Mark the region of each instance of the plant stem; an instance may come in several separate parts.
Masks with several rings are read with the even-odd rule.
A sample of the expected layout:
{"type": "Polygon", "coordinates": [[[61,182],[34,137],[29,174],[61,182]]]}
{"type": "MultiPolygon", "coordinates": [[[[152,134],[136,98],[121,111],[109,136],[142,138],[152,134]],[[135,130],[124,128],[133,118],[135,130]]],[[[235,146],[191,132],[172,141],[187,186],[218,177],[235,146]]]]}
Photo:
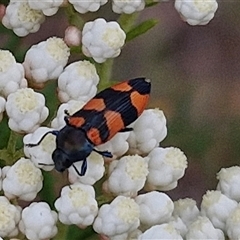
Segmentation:
{"type": "Polygon", "coordinates": [[[66,10],[65,10],[68,20],[69,24],[72,25],[76,26],[77,27],[82,30],[84,24],[84,20],[79,16],[81,15],[76,12],[71,4],[69,4],[66,8],[66,10]]]}
{"type": "Polygon", "coordinates": [[[11,131],[10,132],[9,139],[8,141],[7,150],[9,153],[9,154],[13,155],[14,154],[17,140],[17,136],[15,132],[11,131]]]}
{"type": "Polygon", "coordinates": [[[104,63],[98,64],[97,62],[96,66],[98,74],[100,78],[99,89],[101,90],[107,87],[109,87],[112,74],[113,60],[114,59],[108,59],[104,63]]]}
{"type": "Polygon", "coordinates": [[[10,165],[18,159],[24,155],[23,149],[16,150],[16,145],[18,137],[17,133],[10,131],[10,133],[8,141],[7,147],[1,150],[0,151],[0,159],[4,161],[6,165],[10,165]]]}
{"type": "Polygon", "coordinates": [[[135,13],[131,14],[121,14],[118,20],[118,22],[123,30],[124,30],[125,33],[128,33],[133,27],[135,23],[139,16],[139,13],[135,13]]]}

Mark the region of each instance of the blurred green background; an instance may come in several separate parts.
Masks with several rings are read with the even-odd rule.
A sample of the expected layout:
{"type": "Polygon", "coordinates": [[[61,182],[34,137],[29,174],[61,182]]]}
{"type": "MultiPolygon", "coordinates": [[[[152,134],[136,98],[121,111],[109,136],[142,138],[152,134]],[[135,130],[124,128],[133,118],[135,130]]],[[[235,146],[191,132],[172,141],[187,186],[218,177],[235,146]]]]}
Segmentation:
{"type": "MultiPolygon", "coordinates": [[[[121,80],[141,76],[145,76],[151,79],[153,87],[151,98],[150,107],[158,107],[163,110],[166,116],[168,125],[168,134],[166,139],[162,142],[161,146],[177,146],[187,155],[189,164],[185,176],[180,180],[177,188],[169,192],[173,199],[191,197],[200,202],[202,196],[207,189],[214,189],[217,183],[216,174],[221,168],[235,165],[239,165],[240,159],[240,22],[240,1],[219,1],[219,7],[214,19],[207,26],[191,26],[183,22],[174,8],[173,1],[160,3],[156,6],[146,9],[141,13],[139,21],[150,18],[159,19],[159,24],[146,34],[128,43],[114,63],[112,80],[121,80]]],[[[67,20],[62,10],[55,15],[47,18],[37,33],[29,35],[21,39],[17,37],[10,31],[0,25],[0,48],[9,49],[13,52],[19,62],[23,61],[26,50],[31,46],[51,36],[64,36],[64,31],[68,25],[67,20]]],[[[84,19],[94,19],[100,15],[108,20],[113,20],[118,16],[111,12],[109,3],[97,13],[84,15],[84,19]]],[[[53,88],[45,92],[48,96],[48,104],[54,109],[50,96],[53,88]]],[[[76,53],[71,59],[72,61],[80,58],[76,53]]],[[[3,128],[0,128],[0,136],[3,132],[3,128]]]]}

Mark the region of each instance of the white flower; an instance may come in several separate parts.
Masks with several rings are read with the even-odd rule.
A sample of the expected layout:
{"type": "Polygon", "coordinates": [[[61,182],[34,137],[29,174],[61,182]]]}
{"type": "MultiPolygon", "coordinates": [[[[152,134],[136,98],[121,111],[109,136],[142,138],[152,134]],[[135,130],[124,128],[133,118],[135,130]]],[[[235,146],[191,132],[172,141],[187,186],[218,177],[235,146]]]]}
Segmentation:
{"type": "Polygon", "coordinates": [[[64,42],[69,46],[79,46],[81,43],[81,31],[76,27],[72,25],[66,28],[64,38],[64,42]]]}
{"type": "Polygon", "coordinates": [[[115,58],[120,54],[122,46],[124,45],[126,36],[125,32],[123,31],[118,23],[114,21],[108,22],[101,18],[99,18],[93,21],[87,22],[84,26],[82,32],[82,50],[85,55],[89,57],[93,57],[96,62],[100,63],[104,62],[107,58],[115,58]]]}
{"type": "Polygon", "coordinates": [[[17,89],[27,87],[27,81],[24,77],[24,69],[22,64],[16,62],[15,58],[14,57],[10,51],[6,50],[0,50],[0,95],[6,97],[11,93],[15,92],[17,89]]]}
{"type": "Polygon", "coordinates": [[[145,1],[143,0],[113,0],[112,3],[112,8],[113,12],[120,14],[122,13],[131,14],[137,11],[140,11],[144,9],[145,5],[145,1]]]}
{"type": "Polygon", "coordinates": [[[175,217],[172,216],[170,221],[169,221],[180,234],[183,238],[184,238],[188,230],[187,226],[186,225],[181,218],[177,216],[175,217]]]}
{"type": "Polygon", "coordinates": [[[123,156],[120,160],[116,160],[110,163],[109,172],[109,176],[107,180],[104,184],[103,187],[105,191],[110,192],[114,195],[136,196],[138,191],[142,189],[145,183],[148,172],[148,158],[144,158],[137,155],[131,156],[123,156]]]}
{"type": "Polygon", "coordinates": [[[45,105],[45,100],[44,95],[33,91],[33,89],[29,88],[22,88],[24,89],[19,89],[15,92],[10,94],[7,99],[6,106],[6,111],[9,118],[8,126],[14,131],[19,132],[32,132],[39,127],[41,123],[45,121],[49,113],[48,109],[45,105]]]}
{"type": "Polygon", "coordinates": [[[240,233],[240,204],[238,204],[237,208],[234,209],[234,211],[232,211],[228,217],[226,223],[226,232],[230,240],[231,239],[239,239],[240,233]]]}
{"type": "Polygon", "coordinates": [[[133,127],[133,131],[130,132],[130,135],[127,141],[129,142],[129,152],[132,153],[143,154],[147,154],[156,147],[158,146],[161,141],[165,138],[167,134],[166,119],[163,112],[161,110],[157,109],[146,109],[148,110],[144,110],[142,114],[134,123],[129,126],[133,127]]]}
{"type": "Polygon", "coordinates": [[[94,12],[98,10],[100,7],[100,6],[105,4],[106,2],[107,4],[107,0],[101,0],[85,1],[73,0],[69,0],[70,3],[74,5],[72,6],[76,9],[75,10],[82,14],[91,11],[89,12],[94,12]]]}
{"type": "Polygon", "coordinates": [[[140,223],[139,219],[140,215],[139,205],[131,198],[122,196],[118,196],[109,204],[105,204],[100,207],[98,214],[94,222],[93,227],[96,232],[104,235],[110,238],[119,235],[123,235],[131,232],[137,229],[140,223]]]}
{"type": "Polygon", "coordinates": [[[159,147],[152,150],[148,156],[149,158],[149,173],[147,177],[147,182],[146,189],[155,189],[167,191],[172,189],[177,186],[177,182],[184,174],[185,170],[187,167],[187,159],[183,152],[179,149],[174,147],[162,148],[159,147]]]}
{"type": "Polygon", "coordinates": [[[110,159],[109,160],[111,161],[116,159],[117,158],[122,156],[128,151],[129,147],[129,143],[127,142],[130,132],[119,132],[121,133],[117,133],[115,136],[105,143],[97,146],[97,149],[101,151],[107,151],[111,152],[113,157],[110,159]]]}
{"type": "MultiPolygon", "coordinates": [[[[84,176],[79,176],[73,166],[71,166],[68,170],[69,175],[68,176],[70,182],[73,183],[77,181],[78,182],[80,182],[84,184],[92,185],[103,177],[105,170],[103,157],[99,154],[95,152],[92,152],[87,158],[87,168],[86,172],[84,176]]],[[[80,172],[82,164],[82,160],[78,162],[74,163],[74,165],[78,170],[80,172]]]]}
{"type": "Polygon", "coordinates": [[[219,191],[215,191],[211,190],[213,191],[207,191],[207,192],[203,197],[201,205],[201,214],[204,216],[208,217],[212,223],[214,227],[218,228],[225,232],[226,232],[226,221],[229,215],[230,214],[236,209],[237,205],[238,205],[236,201],[231,199],[224,195],[219,191]]]}
{"type": "Polygon", "coordinates": [[[187,226],[193,222],[199,215],[199,210],[198,208],[195,200],[188,198],[183,198],[185,199],[180,199],[176,201],[174,201],[174,207],[173,216],[176,217],[180,217],[181,219],[186,225],[187,226]]]}
{"type": "Polygon", "coordinates": [[[189,227],[185,237],[186,240],[199,239],[213,239],[224,240],[224,233],[219,229],[215,228],[210,220],[206,217],[199,216],[189,227]]]}
{"type": "Polygon", "coordinates": [[[46,127],[40,127],[32,133],[25,135],[23,139],[24,147],[24,152],[27,157],[29,157],[36,167],[44,169],[46,171],[50,171],[54,168],[54,164],[52,158],[52,154],[54,150],[56,147],[56,138],[53,134],[49,134],[43,139],[39,145],[34,147],[29,147],[25,145],[28,144],[34,144],[38,142],[42,137],[44,134],[48,132],[54,130],[46,127]]]}
{"type": "Polygon", "coordinates": [[[188,24],[193,25],[204,25],[208,24],[210,20],[212,20],[218,7],[218,4],[216,0],[175,0],[175,8],[179,13],[185,22],[186,21],[188,24]]]}
{"type": "Polygon", "coordinates": [[[170,218],[171,218],[174,207],[173,201],[165,193],[161,193],[156,191],[151,192],[139,195],[135,198],[136,203],[139,205],[140,209],[140,221],[144,228],[148,228],[154,225],[156,225],[164,223],[169,222],[170,218]]]}
{"type": "Polygon", "coordinates": [[[26,77],[28,80],[38,84],[41,86],[45,82],[53,79],[57,79],[62,72],[64,67],[67,63],[69,55],[70,55],[70,50],[64,42],[62,38],[53,37],[32,46],[27,52],[23,63],[26,73],[26,77]]]}
{"type": "Polygon", "coordinates": [[[9,200],[4,196],[0,196],[0,236],[3,237],[9,236],[7,237],[16,236],[18,233],[18,228],[17,226],[20,219],[21,208],[19,206],[15,206],[9,202],[9,200]]]}
{"type": "Polygon", "coordinates": [[[87,102],[89,100],[96,94],[97,90],[97,85],[99,81],[99,77],[96,70],[95,66],[90,62],[85,60],[86,61],[78,61],[71,64],[66,67],[59,77],[58,82],[58,96],[61,102],[67,102],[70,100],[75,100],[87,102]]]}
{"type": "Polygon", "coordinates": [[[19,224],[20,231],[25,234],[28,239],[31,240],[42,240],[49,239],[53,237],[57,234],[57,229],[56,225],[57,219],[57,214],[56,212],[51,210],[48,204],[44,202],[33,202],[27,207],[23,209],[22,214],[22,218],[19,224]]]}
{"type": "Polygon", "coordinates": [[[27,201],[30,201],[34,199],[39,191],[41,190],[43,185],[42,181],[43,179],[42,174],[40,169],[36,167],[35,166],[29,159],[21,158],[15,164],[11,166],[7,166],[3,168],[3,175],[5,178],[3,180],[2,186],[4,193],[4,195],[8,197],[10,199],[17,197],[20,199],[27,201]]]}
{"type": "Polygon", "coordinates": [[[222,168],[217,175],[217,179],[219,180],[217,187],[217,190],[219,190],[225,195],[232,199],[237,201],[238,203],[240,200],[240,190],[239,186],[240,178],[240,167],[238,166],[234,166],[232,167],[226,168],[222,168]]]}
{"type": "Polygon", "coordinates": [[[89,185],[85,185],[80,183],[75,183],[75,184],[68,186],[63,187],[61,193],[61,197],[56,200],[55,205],[56,208],[59,213],[59,220],[63,223],[68,225],[73,224],[77,225],[81,227],[85,227],[92,224],[96,216],[98,211],[98,207],[97,202],[95,199],[95,192],[93,187],[89,185]]]}
{"type": "Polygon", "coordinates": [[[27,1],[28,0],[16,1],[12,0],[9,4],[6,9],[6,12],[2,20],[2,24],[6,27],[13,30],[15,34],[21,37],[28,35],[29,33],[33,33],[38,31],[40,27],[40,24],[44,22],[45,18],[41,11],[31,9],[27,1]]]}
{"type": "Polygon", "coordinates": [[[156,225],[147,230],[142,234],[138,237],[138,240],[148,240],[153,239],[151,240],[162,239],[172,239],[177,240],[177,239],[181,240],[183,239],[179,233],[174,227],[171,223],[164,223],[166,224],[156,225]]]}
{"type": "Polygon", "coordinates": [[[136,240],[142,233],[142,231],[138,229],[136,229],[128,233],[128,235],[126,239],[129,240],[136,240]]]}
{"type": "Polygon", "coordinates": [[[53,15],[57,12],[59,7],[64,1],[65,0],[52,0],[44,1],[28,0],[28,3],[31,9],[38,10],[42,11],[44,15],[48,16],[52,16],[53,15]]]}
{"type": "Polygon", "coordinates": [[[1,121],[3,117],[3,113],[5,110],[6,100],[2,97],[0,95],[0,121],[1,121]]]}
{"type": "Polygon", "coordinates": [[[85,102],[80,100],[80,101],[75,100],[71,100],[66,103],[61,104],[58,109],[57,112],[56,117],[52,120],[51,125],[51,127],[55,129],[59,129],[63,128],[66,124],[64,117],[66,116],[65,109],[71,115],[72,115],[76,112],[80,110],[85,104],[85,102]]]}

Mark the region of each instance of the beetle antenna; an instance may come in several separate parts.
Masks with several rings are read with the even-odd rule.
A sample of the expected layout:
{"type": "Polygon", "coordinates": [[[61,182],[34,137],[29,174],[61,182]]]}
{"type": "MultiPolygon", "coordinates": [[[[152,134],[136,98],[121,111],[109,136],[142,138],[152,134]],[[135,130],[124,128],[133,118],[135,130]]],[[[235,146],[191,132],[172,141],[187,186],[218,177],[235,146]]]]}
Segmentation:
{"type": "Polygon", "coordinates": [[[41,138],[37,143],[30,143],[24,145],[27,147],[34,147],[39,145],[48,134],[52,134],[56,136],[58,135],[59,131],[55,130],[56,131],[50,131],[44,134],[41,138]]]}

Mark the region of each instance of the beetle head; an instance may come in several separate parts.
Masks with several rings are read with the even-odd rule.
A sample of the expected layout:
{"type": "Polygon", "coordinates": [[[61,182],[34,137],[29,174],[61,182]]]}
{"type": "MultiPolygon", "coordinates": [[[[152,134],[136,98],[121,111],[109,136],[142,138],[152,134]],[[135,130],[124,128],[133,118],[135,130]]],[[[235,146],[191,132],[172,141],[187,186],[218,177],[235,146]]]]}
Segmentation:
{"type": "Polygon", "coordinates": [[[68,168],[73,164],[73,162],[69,160],[69,156],[60,149],[58,148],[56,149],[55,149],[52,155],[52,158],[54,162],[55,168],[57,171],[62,172],[66,170],[68,168]]]}
{"type": "Polygon", "coordinates": [[[52,155],[52,158],[54,162],[56,170],[62,172],[66,169],[70,167],[74,162],[82,161],[84,160],[89,156],[93,149],[93,145],[90,143],[86,137],[85,132],[79,129],[69,126],[65,126],[64,128],[60,130],[57,136],[56,141],[57,147],[54,151],[52,155]]]}

